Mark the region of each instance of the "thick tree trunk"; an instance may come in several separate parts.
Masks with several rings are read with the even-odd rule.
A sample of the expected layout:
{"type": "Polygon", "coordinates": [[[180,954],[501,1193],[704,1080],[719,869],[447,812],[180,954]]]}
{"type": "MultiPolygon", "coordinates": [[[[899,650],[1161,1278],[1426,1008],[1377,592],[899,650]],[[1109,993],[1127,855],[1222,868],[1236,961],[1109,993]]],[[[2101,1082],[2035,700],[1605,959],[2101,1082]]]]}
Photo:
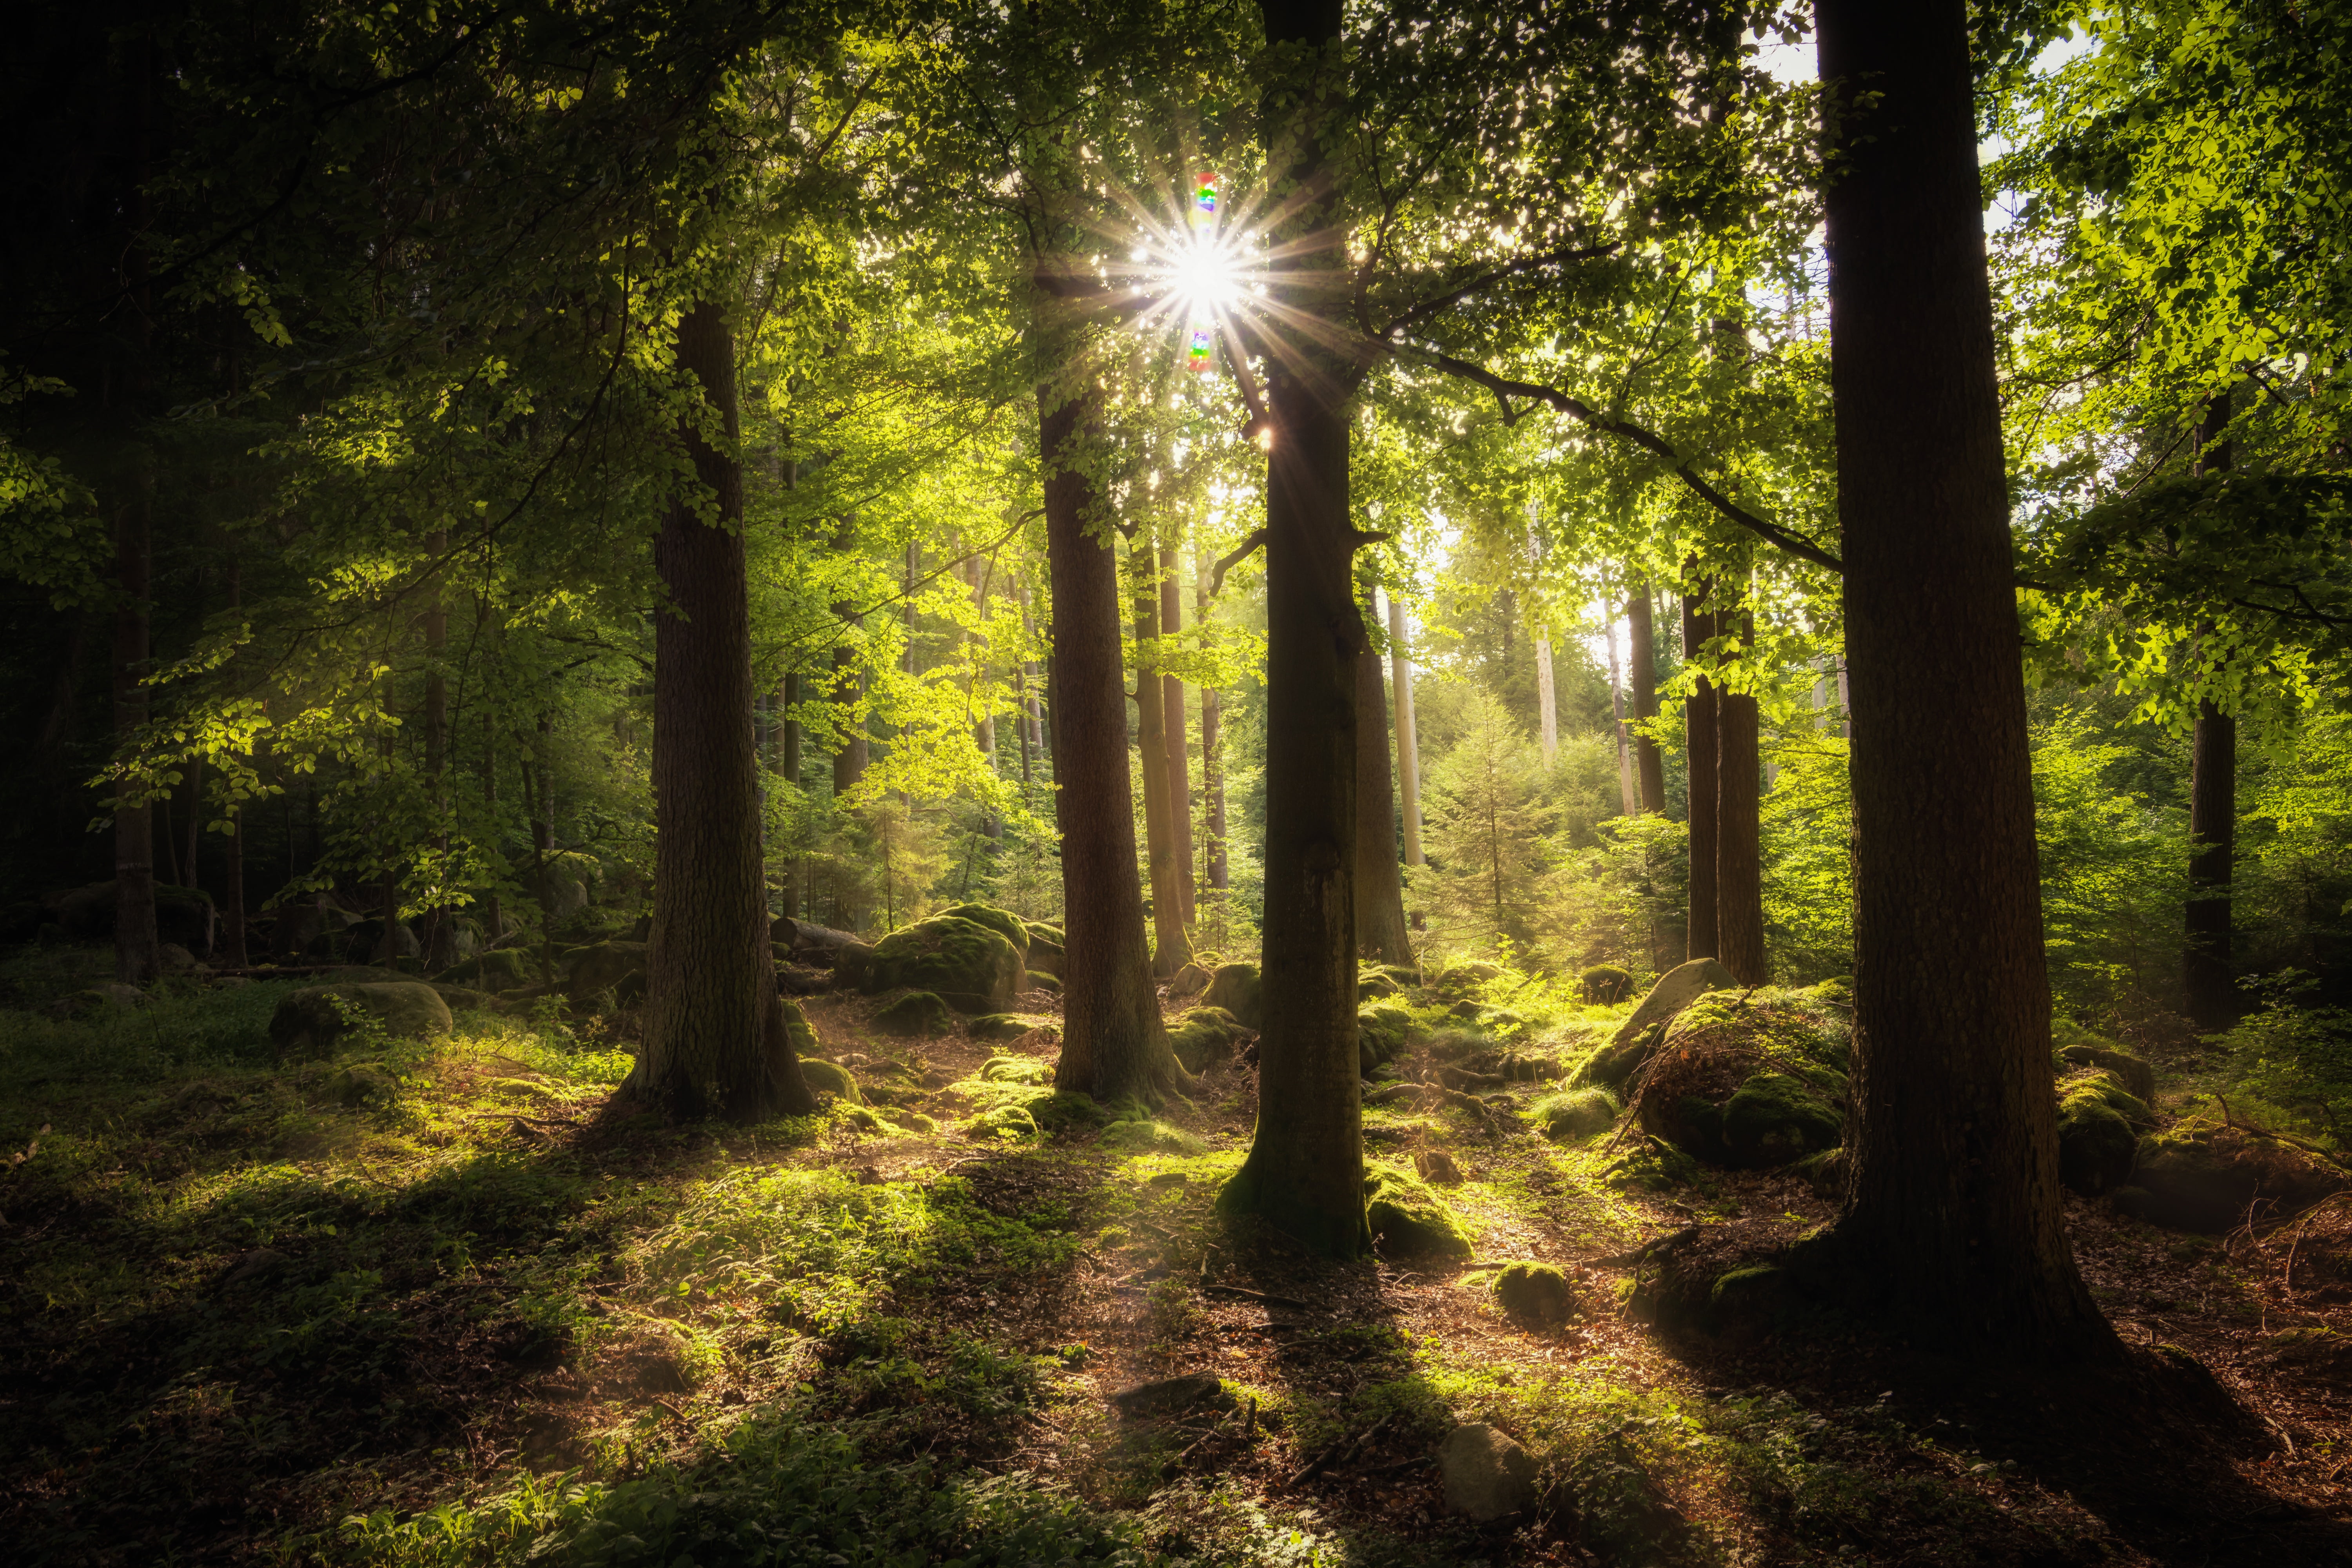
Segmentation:
{"type": "MultiPolygon", "coordinates": [[[[1760,884],[1759,759],[1759,705],[1753,695],[1723,690],[1717,694],[1717,869],[1716,887],[1717,957],[1744,985],[1760,985],[1768,982],[1760,884]]],[[[1743,647],[1753,639],[1752,620],[1745,608],[1744,587],[1725,590],[1716,623],[1725,635],[1737,637],[1743,647]]]]}
{"type": "Polygon", "coordinates": [[[1086,469],[1081,444],[1102,419],[1101,392],[1084,377],[1069,397],[1045,387],[1038,394],[1053,619],[1050,634],[1051,737],[1065,903],[1064,1039],[1055,1085],[1108,1101],[1133,1096],[1155,1102],[1187,1080],[1169,1045],[1150,973],[1132,816],[1117,561],[1108,543],[1108,506],[1086,469]]]}
{"type": "MultiPolygon", "coordinates": [[[[2234,1026],[2239,1011],[2232,950],[2236,747],[2235,718],[2207,700],[2200,700],[2193,731],[2189,815],[2191,892],[2185,910],[2184,1011],[2200,1031],[2221,1031],[2234,1026]]],[[[2200,435],[2200,468],[2207,474],[2229,470],[2233,456],[2225,435],[2231,413],[2231,395],[2226,390],[2209,400],[2200,435]]]]}
{"type": "Polygon", "coordinates": [[[1179,859],[1170,797],[1171,771],[1166,755],[1163,679],[1155,673],[1160,653],[1159,622],[1160,596],[1157,582],[1156,552],[1148,539],[1139,533],[1130,551],[1137,663],[1135,693],[1151,892],[1154,946],[1151,972],[1157,979],[1168,979],[1192,960],[1181,888],[1186,879],[1184,867],[1179,859]]]}
{"type": "Polygon", "coordinates": [[[1403,863],[1415,868],[1425,864],[1422,844],[1417,735],[1412,690],[1413,672],[1404,614],[1401,604],[1391,596],[1388,599],[1387,615],[1391,650],[1391,678],[1394,689],[1395,738],[1402,821],[1403,863]]]}
{"type": "Polygon", "coordinates": [[[1845,1206],[1831,1229],[1796,1255],[1818,1281],[1885,1314],[1918,1341],[2047,1358],[2115,1353],[2116,1343],[2076,1273],[2062,1223],[2033,806],[1968,45],[1963,0],[1890,6],[1865,0],[1822,0],[1816,12],[1822,78],[1876,102],[1840,126],[1843,168],[1825,193],[1846,642],[1852,666],[1856,953],[1853,1081],[1845,1206]]]}
{"type": "Polygon", "coordinates": [[[656,563],[669,601],[656,621],[654,783],[657,859],[641,1053],[628,1086],[637,1096],[681,1119],[719,1115],[744,1121],[807,1111],[815,1106],[790,1044],[769,946],[757,771],[751,729],[751,681],[732,333],[722,307],[706,300],[680,320],[677,353],[720,417],[722,450],[689,431],[686,438],[700,485],[717,495],[718,521],[704,523],[688,494],[674,500],[656,543],[656,563]]]}
{"type": "Polygon", "coordinates": [[[1368,646],[1356,660],[1357,752],[1355,863],[1356,944],[1359,957],[1398,965],[1413,962],[1404,910],[1397,844],[1397,826],[1385,716],[1387,703],[1378,652],[1368,646]]]}
{"type": "MultiPolygon", "coordinates": [[[[1686,957],[1695,959],[1717,955],[1717,857],[1718,701],[1713,682],[1700,675],[1694,694],[1685,700],[1688,888],[1686,957]]],[[[1682,599],[1682,630],[1685,661],[1695,660],[1706,641],[1717,636],[1713,615],[1704,607],[1714,584],[1704,582],[1682,599]]]]}
{"type": "MultiPolygon", "coordinates": [[[[1629,679],[1634,719],[1638,721],[1655,718],[1659,711],[1656,686],[1654,621],[1649,584],[1638,583],[1627,599],[1626,615],[1629,626],[1629,679]]],[[[1636,730],[1633,741],[1641,810],[1646,813],[1663,813],[1665,800],[1663,757],[1655,742],[1636,730]]]]}
{"type": "MultiPolygon", "coordinates": [[[[152,460],[143,448],[132,448],[123,462],[114,522],[118,602],[113,616],[111,672],[114,725],[118,754],[127,762],[137,735],[149,720],[149,698],[144,680],[149,662],[152,460]]],[[[115,948],[117,981],[137,986],[152,983],[160,972],[160,945],[156,925],[153,806],[141,799],[142,785],[126,774],[117,781],[114,827],[116,893],[115,948]]]]}
{"type": "MultiPolygon", "coordinates": [[[[1245,1163],[1219,1195],[1221,1212],[1259,1215],[1319,1254],[1357,1258],[1371,1245],[1364,1199],[1354,931],[1356,667],[1368,644],[1352,591],[1349,397],[1360,374],[1308,331],[1267,361],[1266,392],[1272,439],[1266,494],[1267,708],[1263,1017],[1257,1125],[1245,1163]]],[[[1260,0],[1269,45],[1300,45],[1286,80],[1266,86],[1267,137],[1276,183],[1296,191],[1271,279],[1277,298],[1295,309],[1329,312],[1345,295],[1334,275],[1347,264],[1319,121],[1341,30],[1339,0],[1260,0]]]]}
{"type": "MultiPolygon", "coordinates": [[[[1197,869],[1192,828],[1192,805],[1188,754],[1189,743],[1183,681],[1174,675],[1162,676],[1164,739],[1175,853],[1181,871],[1178,880],[1183,922],[1188,928],[1195,922],[1194,890],[1197,869]]],[[[1160,631],[1171,642],[1181,630],[1181,587],[1177,575],[1178,557],[1173,549],[1163,545],[1159,552],[1160,631]]]]}

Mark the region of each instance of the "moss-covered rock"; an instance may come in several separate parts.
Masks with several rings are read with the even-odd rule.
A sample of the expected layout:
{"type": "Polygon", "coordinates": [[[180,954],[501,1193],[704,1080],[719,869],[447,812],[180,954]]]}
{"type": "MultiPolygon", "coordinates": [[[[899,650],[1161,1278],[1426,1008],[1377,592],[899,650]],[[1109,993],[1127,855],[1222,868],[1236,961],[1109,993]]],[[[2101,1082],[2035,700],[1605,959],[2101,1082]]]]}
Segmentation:
{"type": "Polygon", "coordinates": [[[973,1014],[1010,1011],[1025,973],[1020,948],[995,928],[957,916],[940,915],[919,921],[889,935],[877,943],[858,984],[868,994],[901,986],[931,993],[960,1011],[973,1014]]]}
{"type": "Polygon", "coordinates": [[[416,981],[350,984],[306,987],[282,997],[268,1026],[271,1040],[282,1053],[322,1052],[347,1030],[343,1012],[335,1005],[338,1000],[363,1010],[380,1022],[386,1036],[409,1038],[444,1037],[451,1032],[454,1021],[445,1000],[429,985],[416,981]]]}
{"type": "Polygon", "coordinates": [[[2128,1186],[2116,1194],[2116,1206],[2147,1222],[2178,1229],[2221,1235],[2244,1223],[2284,1218],[2347,1186],[2346,1173],[2333,1163],[2284,1137],[2199,1119],[2140,1139],[2128,1186]]]}
{"type": "Polygon", "coordinates": [[[1170,1031],[1170,1043],[1173,1053],[1189,1072],[1199,1073],[1231,1053],[1233,1046],[1247,1033],[1231,1013],[1221,1007],[1201,1006],[1187,1013],[1170,1031]]]}
{"type": "Polygon", "coordinates": [[[1577,1315],[1578,1308],[1574,1290],[1565,1273],[1552,1265],[1517,1261],[1505,1268],[1496,1278],[1492,1289],[1497,1306],[1513,1319],[1540,1326],[1555,1325],[1577,1315]]]}
{"type": "Polygon", "coordinates": [[[2060,1099],[2057,1121],[2061,1179],[2068,1188],[2087,1196],[2104,1195],[2126,1185],[2131,1176],[2138,1138],[2129,1121],[2104,1100],[2094,1086],[2086,1085],[2060,1099]]]}
{"type": "Polygon", "coordinates": [[[1003,1105],[980,1112],[966,1127],[966,1136],[975,1141],[989,1142],[1034,1141],[1042,1136],[1042,1130],[1025,1105],[1003,1105]]]}
{"type": "Polygon", "coordinates": [[[1601,1178],[1607,1184],[1622,1191],[1666,1192],[1676,1187],[1701,1184],[1704,1173],[1696,1161],[1671,1142],[1644,1135],[1610,1161],[1601,1170],[1601,1178]]]}
{"type": "Polygon", "coordinates": [[[1794,1163],[1790,1168],[1792,1174],[1806,1182],[1818,1197],[1832,1198],[1843,1194],[1845,1179],[1845,1150],[1841,1146],[1818,1152],[1794,1163]]]}
{"type": "Polygon", "coordinates": [[[1414,1175],[1392,1167],[1378,1166],[1366,1178],[1368,1216],[1377,1249],[1384,1257],[1468,1258],[1473,1251],[1472,1240],[1462,1224],[1434,1189],[1414,1175]]]}
{"type": "Polygon", "coordinates": [[[1570,1078],[1573,1088],[1595,1083],[1622,1095],[1628,1083],[1661,1045],[1668,1026],[1698,998],[1710,993],[1737,987],[1737,980],[1715,959],[1691,960],[1663,975],[1638,1006],[1606,1042],[1593,1049],[1570,1078]]]}
{"type": "Polygon", "coordinates": [[[1205,991],[1212,979],[1211,972],[1196,963],[1188,962],[1171,978],[1166,992],[1171,999],[1193,996],[1205,991]]]}
{"type": "Polygon", "coordinates": [[[813,1091],[831,1095],[851,1106],[864,1103],[856,1077],[845,1068],[823,1058],[808,1058],[801,1060],[800,1065],[803,1079],[813,1091]]]}
{"type": "Polygon", "coordinates": [[[1598,1005],[1615,1005],[1625,1000],[1631,992],[1632,975],[1622,967],[1611,964],[1600,964],[1587,969],[1579,975],[1580,994],[1586,1003],[1598,1005]]]}
{"type": "Polygon", "coordinates": [[[1430,988],[1444,997],[1463,998],[1481,985],[1500,978],[1503,973],[1500,967],[1491,963],[1478,961],[1449,965],[1431,977],[1430,988]]]}
{"type": "Polygon", "coordinates": [[[1027,1101],[1026,1109],[1041,1129],[1047,1132],[1069,1132],[1101,1128],[1114,1121],[1114,1113],[1087,1095],[1057,1091],[1027,1101]]]}
{"type": "Polygon", "coordinates": [[[2156,1089],[2153,1067],[2138,1055],[2069,1019],[2060,1018],[2053,1021],[2053,1064],[2063,1076],[2072,1068],[2099,1068],[2111,1073],[2125,1091],[2142,1102],[2153,1104],[2156,1089]]]}
{"type": "Polygon", "coordinates": [[[1395,1005],[1379,1005],[1362,1009],[1358,1015],[1360,1071],[1369,1078],[1376,1068],[1404,1053],[1417,1029],[1409,1011],[1395,1005]]]}
{"type": "Polygon", "coordinates": [[[1377,970],[1360,973],[1356,985],[1359,1003],[1393,997],[1401,993],[1402,988],[1393,978],[1377,970]]]}
{"type": "Polygon", "coordinates": [[[575,997],[585,996],[618,987],[632,975],[642,977],[646,970],[648,943],[627,941],[610,941],[577,949],[564,955],[562,963],[566,991],[575,997]]]}
{"type": "Polygon", "coordinates": [[[1677,1016],[1642,1077],[1634,1109],[1643,1129],[1709,1163],[1734,1168],[1761,1168],[1784,1164],[1839,1142],[1847,1089],[1844,1038],[1805,1002],[1805,993],[1780,991],[1740,997],[1716,992],[1693,1002],[1677,1016]]]}
{"type": "Polygon", "coordinates": [[[940,911],[941,917],[966,920],[996,931],[1013,944],[1022,957],[1024,970],[1031,941],[1029,927],[1020,918],[1010,911],[982,903],[963,903],[940,911]]]}
{"type": "Polygon", "coordinates": [[[1065,942],[1059,927],[1032,923],[1027,926],[1029,941],[1026,952],[1026,967],[1032,972],[1059,978],[1065,964],[1065,942]]]}
{"type": "Polygon", "coordinates": [[[1025,989],[1045,993],[1050,995],[1060,995],[1063,991],[1063,983],[1056,974],[1031,971],[1025,976],[1025,989]]]}
{"type": "Polygon", "coordinates": [[[535,983],[539,973],[537,960],[519,948],[494,949],[469,957],[442,972],[438,980],[496,993],[535,983]]]}
{"type": "Polygon", "coordinates": [[[1247,1028],[1256,1029],[1263,1026],[1263,984],[1257,965],[1245,963],[1233,963],[1221,965],[1213,972],[1210,984],[1202,997],[1203,1005],[1224,1009],[1247,1028]]]}
{"type": "Polygon", "coordinates": [[[977,1076],[985,1082],[1044,1087],[1050,1085],[1054,1075],[1053,1065],[1033,1056],[993,1056],[985,1062],[977,1076]]]}
{"type": "Polygon", "coordinates": [[[2157,1121],[2147,1102],[2128,1091],[2116,1072],[2102,1067],[2074,1069],[2059,1082],[2057,1092],[2062,1104],[2072,1098],[2095,1100],[2130,1123],[2136,1134],[2153,1130],[2157,1121]]]}
{"type": "Polygon", "coordinates": [[[917,990],[907,993],[877,1010],[869,1022],[879,1033],[900,1037],[931,1037],[948,1034],[953,1026],[953,1015],[944,1000],[931,992],[917,990]]]}
{"type": "Polygon", "coordinates": [[[967,1026],[967,1033],[972,1039],[983,1042],[1002,1042],[1019,1038],[1037,1026],[1037,1020],[1015,1014],[987,1014],[971,1019],[967,1026]]]}
{"type": "Polygon", "coordinates": [[[1566,1142],[1580,1140],[1611,1127],[1622,1108],[1610,1091],[1596,1086],[1580,1089],[1564,1090],[1543,1098],[1529,1107],[1528,1115],[1540,1132],[1552,1142],[1566,1142]]]}

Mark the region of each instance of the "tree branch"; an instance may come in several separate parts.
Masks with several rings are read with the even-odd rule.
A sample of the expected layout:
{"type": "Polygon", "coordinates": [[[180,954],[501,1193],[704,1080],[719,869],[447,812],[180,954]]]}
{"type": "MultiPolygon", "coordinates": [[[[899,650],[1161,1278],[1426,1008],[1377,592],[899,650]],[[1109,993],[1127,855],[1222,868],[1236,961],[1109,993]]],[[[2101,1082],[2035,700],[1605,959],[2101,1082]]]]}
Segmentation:
{"type": "Polygon", "coordinates": [[[1375,335],[1386,339],[1403,331],[1472,294],[1500,280],[1546,267],[1596,258],[1612,254],[1622,247],[1619,241],[1601,245],[1567,248],[1524,258],[1479,276],[1455,289],[1421,302],[1396,317],[1375,335]]]}
{"type": "Polygon", "coordinates": [[[1212,578],[1212,595],[1221,591],[1223,580],[1228,570],[1266,543],[1266,529],[1259,528],[1249,534],[1232,551],[1214,563],[1212,578]]]}

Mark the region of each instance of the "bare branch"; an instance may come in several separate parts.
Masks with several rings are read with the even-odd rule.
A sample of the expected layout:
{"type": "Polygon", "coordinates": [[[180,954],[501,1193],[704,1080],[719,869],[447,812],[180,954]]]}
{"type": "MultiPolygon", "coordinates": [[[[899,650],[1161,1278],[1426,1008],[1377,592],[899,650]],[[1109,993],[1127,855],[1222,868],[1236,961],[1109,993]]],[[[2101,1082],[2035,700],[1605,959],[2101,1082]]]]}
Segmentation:
{"type": "Polygon", "coordinates": [[[1223,580],[1227,571],[1266,543],[1266,529],[1259,528],[1249,534],[1232,551],[1214,563],[1212,578],[1212,595],[1221,591],[1223,580]]]}

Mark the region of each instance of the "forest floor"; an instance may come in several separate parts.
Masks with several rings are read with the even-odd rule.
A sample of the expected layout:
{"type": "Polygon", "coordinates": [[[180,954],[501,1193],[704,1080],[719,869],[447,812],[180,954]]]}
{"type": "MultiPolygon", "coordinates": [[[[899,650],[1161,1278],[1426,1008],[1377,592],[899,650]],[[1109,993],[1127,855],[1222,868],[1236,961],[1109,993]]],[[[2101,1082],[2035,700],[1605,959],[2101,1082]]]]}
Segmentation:
{"type": "Polygon", "coordinates": [[[1222,1228],[1210,1205],[1254,1125],[1254,1072],[1227,1062],[1140,1138],[1079,1121],[1042,1142],[975,1142],[969,1122],[1008,1093],[1005,1055],[1051,1062],[1049,1029],[1009,1045],[874,1037],[866,998],[819,997],[808,1008],[824,1056],[856,1072],[882,1118],[850,1108],[757,1128],[667,1127],[607,1108],[628,1058],[587,1024],[464,1015],[457,1037],[425,1046],[362,1039],[331,1059],[282,1064],[250,1047],[283,985],[183,991],[133,1013],[63,1021],[42,1008],[85,961],[50,951],[0,966],[0,1538],[23,1563],[578,1563],[1528,1562],[1724,1564],[2352,1562],[2352,1393],[2273,1361],[2281,1329],[2352,1323],[2352,1220],[2336,1208],[2268,1238],[2160,1232],[2074,1197],[2067,1213],[2084,1272],[2147,1376],[1985,1371],[1818,1319],[1728,1339],[1664,1333],[1627,1315],[1631,1251],[1694,1223],[1734,1251],[1769,1250],[1828,1215],[1803,1183],[1750,1173],[1654,1194],[1610,1185],[1611,1133],[1562,1147],[1498,1117],[1368,1110],[1370,1158],[1408,1171],[1416,1150],[1447,1150],[1465,1178],[1444,1194],[1476,1242],[1467,1263],[1328,1265],[1222,1228]],[[1458,1420],[1487,1420],[1528,1445],[1549,1484],[1538,1512],[1492,1528],[1445,1518],[1433,1449],[1458,1420]],[[1491,1300],[1495,1268],[1525,1258],[1570,1269],[1580,1311],[1550,1329],[1515,1323],[1491,1300]],[[1222,1378],[1234,1404],[1122,1418],[1110,1394],[1193,1372],[1222,1378]],[[2164,1344],[2188,1352],[2236,1403],[2213,1401],[2164,1344]]]}

